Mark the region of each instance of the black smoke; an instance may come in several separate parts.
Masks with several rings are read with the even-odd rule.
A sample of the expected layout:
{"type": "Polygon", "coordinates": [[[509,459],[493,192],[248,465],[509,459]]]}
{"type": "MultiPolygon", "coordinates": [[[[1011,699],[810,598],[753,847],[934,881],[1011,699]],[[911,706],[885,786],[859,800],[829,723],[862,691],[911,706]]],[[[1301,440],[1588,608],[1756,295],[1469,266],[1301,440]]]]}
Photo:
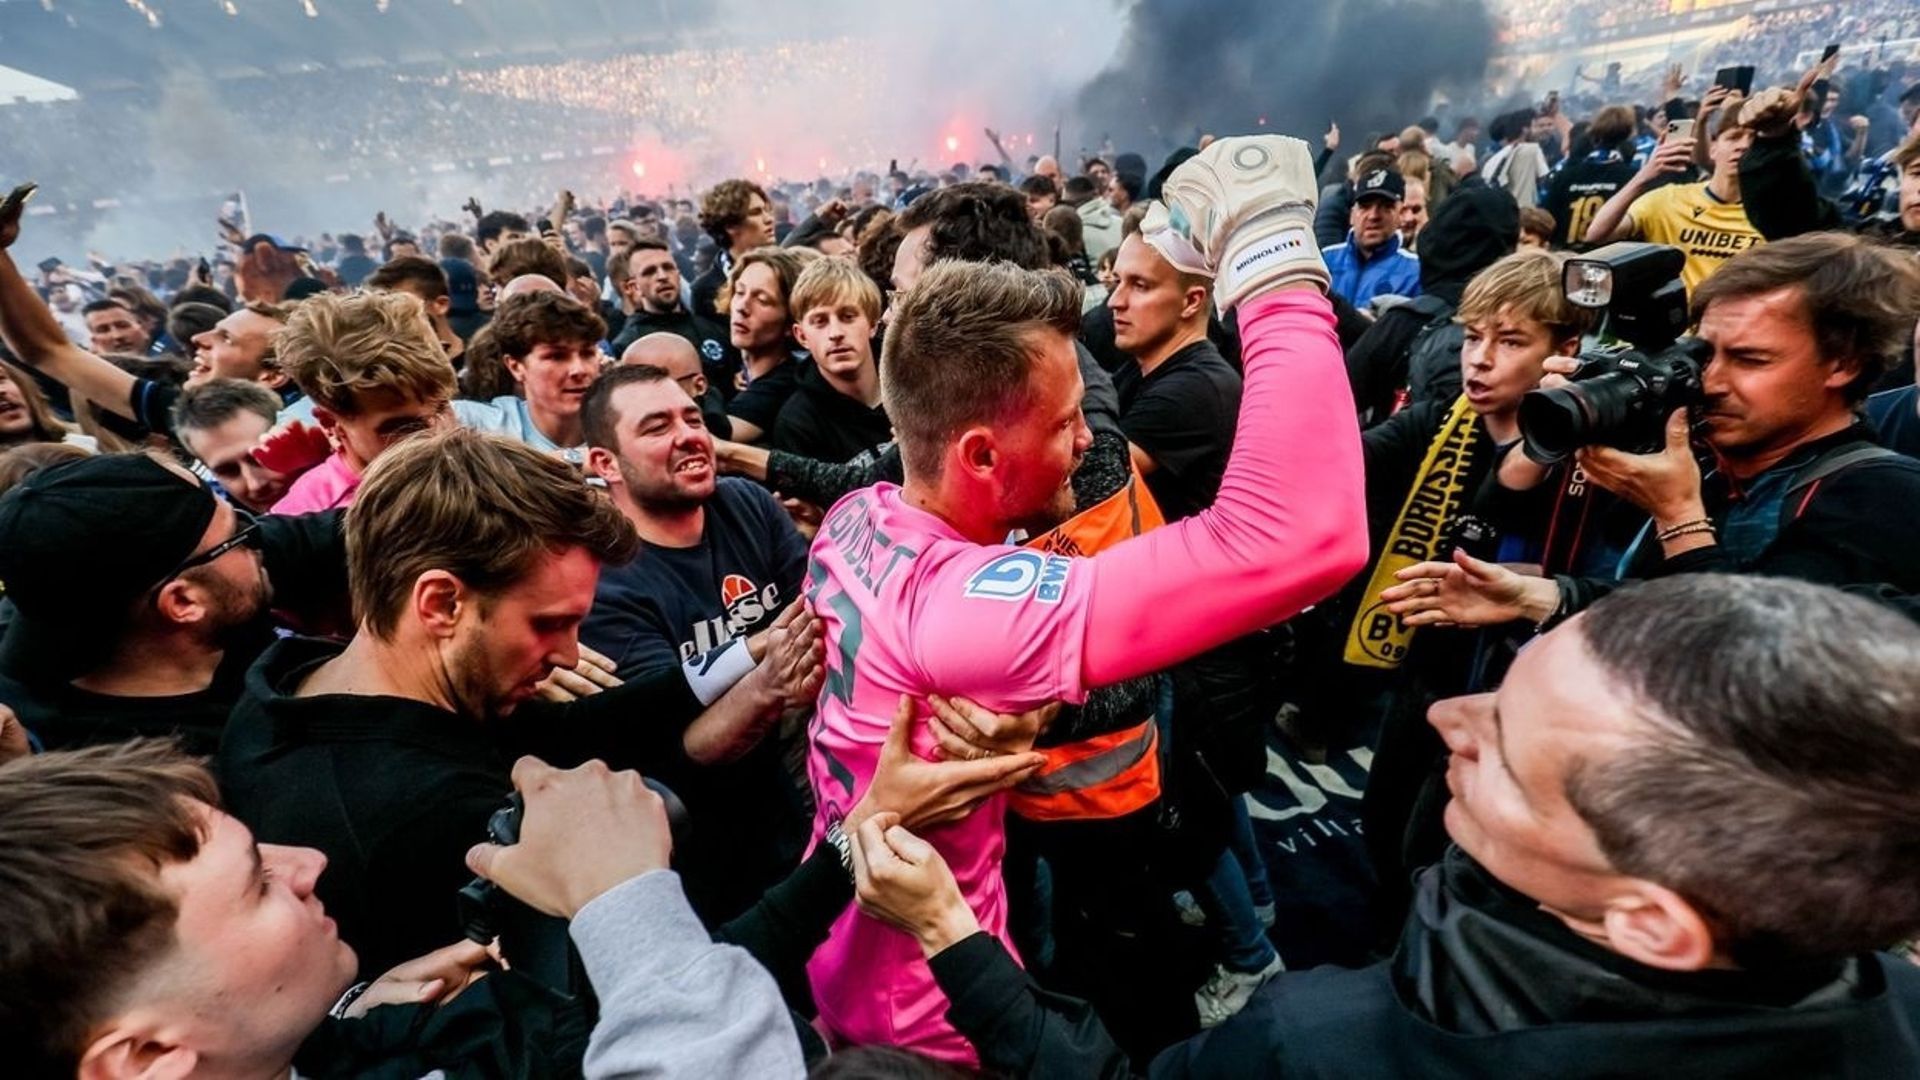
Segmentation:
{"type": "Polygon", "coordinates": [[[1331,120],[1341,124],[1343,154],[1358,151],[1369,134],[1400,129],[1428,112],[1435,91],[1474,92],[1483,79],[1497,29],[1482,0],[1128,0],[1121,11],[1128,28],[1113,61],[1079,94],[1078,116],[1091,141],[1108,138],[1119,148],[1156,152],[1194,143],[1201,132],[1223,135],[1265,131],[1300,136],[1316,144],[1331,120]]]}

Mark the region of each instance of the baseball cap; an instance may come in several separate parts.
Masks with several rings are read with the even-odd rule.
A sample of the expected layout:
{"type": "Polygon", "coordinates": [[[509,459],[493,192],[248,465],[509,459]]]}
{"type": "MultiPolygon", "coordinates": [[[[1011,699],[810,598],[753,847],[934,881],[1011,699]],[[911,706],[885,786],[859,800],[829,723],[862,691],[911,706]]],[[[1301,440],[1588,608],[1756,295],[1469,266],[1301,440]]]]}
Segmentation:
{"type": "Polygon", "coordinates": [[[1354,198],[1356,202],[1375,197],[1388,199],[1396,203],[1403,201],[1405,193],[1404,178],[1397,172],[1387,169],[1375,169],[1361,177],[1356,185],[1354,198]]]}
{"type": "Polygon", "coordinates": [[[0,583],[22,619],[52,630],[116,625],[124,609],[193,555],[215,514],[215,498],[211,490],[141,454],[111,454],[85,458],[36,471],[0,498],[0,583]]]}

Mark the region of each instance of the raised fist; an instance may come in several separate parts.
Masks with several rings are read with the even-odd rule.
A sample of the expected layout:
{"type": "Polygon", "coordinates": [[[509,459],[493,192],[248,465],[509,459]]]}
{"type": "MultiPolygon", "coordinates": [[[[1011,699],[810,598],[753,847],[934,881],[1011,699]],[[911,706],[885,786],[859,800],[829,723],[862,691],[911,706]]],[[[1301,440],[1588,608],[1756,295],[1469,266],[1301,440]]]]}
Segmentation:
{"type": "Polygon", "coordinates": [[[1283,136],[1265,135],[1223,138],[1177,167],[1163,187],[1164,205],[1154,204],[1142,224],[1143,238],[1182,271],[1215,277],[1215,300],[1223,313],[1248,297],[1283,284],[1310,280],[1325,290],[1330,278],[1310,230],[1318,191],[1311,152],[1304,141],[1283,136]]]}

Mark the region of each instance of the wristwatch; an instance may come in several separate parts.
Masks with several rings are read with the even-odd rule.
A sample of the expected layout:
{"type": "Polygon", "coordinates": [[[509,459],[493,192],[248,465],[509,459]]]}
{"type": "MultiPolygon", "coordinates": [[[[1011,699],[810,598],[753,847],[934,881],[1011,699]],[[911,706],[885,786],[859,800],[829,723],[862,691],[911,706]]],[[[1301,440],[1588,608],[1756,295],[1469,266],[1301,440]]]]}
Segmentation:
{"type": "Polygon", "coordinates": [[[842,819],[836,816],[829,819],[824,835],[824,840],[835,849],[844,870],[852,877],[853,868],[851,844],[842,827],[842,819]]]}

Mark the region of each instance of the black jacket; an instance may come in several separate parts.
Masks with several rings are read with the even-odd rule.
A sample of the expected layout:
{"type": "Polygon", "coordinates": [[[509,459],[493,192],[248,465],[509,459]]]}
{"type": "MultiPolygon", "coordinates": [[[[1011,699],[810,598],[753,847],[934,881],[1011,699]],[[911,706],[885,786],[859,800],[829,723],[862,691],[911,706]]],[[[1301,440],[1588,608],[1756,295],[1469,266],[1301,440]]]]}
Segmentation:
{"type": "MultiPolygon", "coordinates": [[[[1192,1077],[1475,1078],[1493,1076],[1577,1078],[1682,1075],[1693,1077],[1892,1077],[1920,1073],[1920,970],[1895,958],[1867,954],[1792,970],[1673,973],[1644,968],[1579,937],[1456,852],[1422,878],[1419,902],[1392,960],[1356,970],[1327,967],[1273,977],[1231,1021],[1162,1052],[1145,1072],[1156,1079],[1192,1077]]],[[[1012,1076],[1125,1078],[1137,1071],[1085,1004],[1043,991],[989,935],[978,934],[934,956],[930,968],[951,1003],[947,1017],[979,1050],[983,1066],[1012,1076]]]]}
{"type": "Polygon", "coordinates": [[[673,333],[687,340],[699,355],[711,381],[722,372],[730,373],[738,369],[738,355],[731,345],[727,326],[715,316],[703,316],[681,309],[657,315],[638,308],[626,317],[620,331],[609,345],[617,360],[629,345],[646,335],[657,332],[673,333]]]}
{"type": "MultiPolygon", "coordinates": [[[[1820,195],[1815,180],[1801,151],[1798,131],[1779,136],[1756,137],[1739,166],[1742,205],[1752,226],[1770,241],[1812,232],[1849,229],[1837,203],[1820,195]]],[[[1920,234],[1905,230],[1897,218],[1891,221],[1867,221],[1851,225],[1851,229],[1897,247],[1920,250],[1920,234]]]]}
{"type": "Polygon", "coordinates": [[[533,754],[561,768],[599,757],[617,768],[636,768],[671,785],[689,767],[680,742],[683,730],[703,709],[677,667],[565,705],[530,700],[506,718],[485,724],[424,703],[389,697],[333,695],[294,697],[295,690],[316,667],[340,653],[341,645],[316,639],[288,638],[273,644],[253,667],[221,741],[217,767],[228,809],[252,828],[259,841],[315,847],[330,861],[315,891],[339,925],[341,938],[356,948],[364,978],[459,939],[454,893],[472,876],[463,863],[466,850],[485,837],[487,820],[511,792],[510,766],[522,754],[533,754]]]}
{"type": "MultiPolygon", "coordinates": [[[[1514,250],[1518,235],[1518,207],[1511,195],[1499,188],[1463,188],[1438,204],[1420,238],[1421,297],[1434,299],[1451,314],[1471,277],[1514,250]]],[[[1419,332],[1438,316],[1431,304],[1418,307],[1408,303],[1385,311],[1346,352],[1347,370],[1358,410],[1376,424],[1391,414],[1396,394],[1409,384],[1409,353],[1419,332]]],[[[1450,402],[1460,386],[1456,369],[1430,396],[1450,402]]]]}
{"type": "Polygon", "coordinates": [[[692,311],[697,315],[708,318],[722,319],[726,317],[720,310],[717,304],[718,293],[725,284],[732,265],[732,258],[726,251],[716,252],[712,266],[692,283],[690,294],[692,311]]]}
{"type": "MultiPolygon", "coordinates": [[[[42,655],[51,643],[34,641],[28,622],[10,623],[0,649],[0,703],[12,707],[25,727],[48,749],[64,749],[147,736],[178,736],[189,753],[212,754],[235,703],[241,696],[246,671],[274,640],[273,620],[264,614],[254,624],[236,631],[209,685],[195,693],[165,697],[131,697],[96,694],[71,687],[63,664],[64,650],[54,648],[51,658],[42,655]]],[[[278,610],[310,620],[323,621],[347,594],[342,510],[295,516],[271,515],[260,517],[262,559],[274,591],[273,606],[278,610]]]]}
{"type": "Polygon", "coordinates": [[[835,389],[814,363],[799,370],[796,389],[781,408],[771,434],[770,447],[790,453],[827,462],[846,462],[859,454],[892,441],[892,429],[883,405],[867,406],[835,389]]]}
{"type": "MultiPolygon", "coordinates": [[[[1119,424],[1120,408],[1114,382],[1083,344],[1075,350],[1085,389],[1081,408],[1095,439],[1074,477],[1075,497],[1081,506],[1091,505],[1117,490],[1129,466],[1125,439],[1119,424]]],[[[827,508],[852,491],[879,482],[903,483],[903,469],[897,444],[888,444],[843,463],[825,462],[775,450],[770,451],[765,487],[827,508]]]]}

